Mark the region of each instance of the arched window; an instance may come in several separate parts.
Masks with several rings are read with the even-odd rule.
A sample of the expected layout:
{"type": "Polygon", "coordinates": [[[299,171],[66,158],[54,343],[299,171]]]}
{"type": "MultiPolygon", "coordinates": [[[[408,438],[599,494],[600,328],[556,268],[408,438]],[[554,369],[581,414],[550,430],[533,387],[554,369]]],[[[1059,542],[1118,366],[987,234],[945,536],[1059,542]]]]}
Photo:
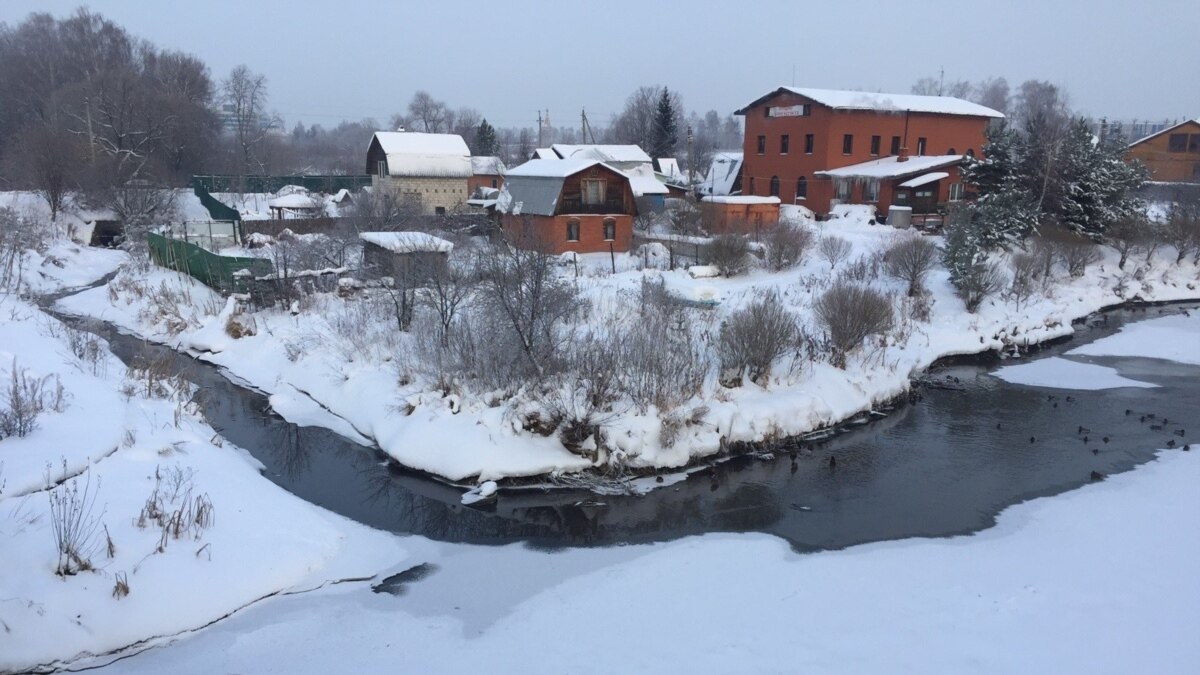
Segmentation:
{"type": "Polygon", "coordinates": [[[969,148],[966,153],[967,156],[971,158],[975,158],[975,152],[973,149],[969,148]]]}
{"type": "Polygon", "coordinates": [[[579,241],[580,221],[576,219],[567,220],[566,231],[566,235],[567,241],[574,242],[579,241]]]}
{"type": "Polygon", "coordinates": [[[952,147],[948,149],[947,154],[948,155],[954,155],[958,154],[955,149],[955,148],[952,147]]]}
{"type": "Polygon", "coordinates": [[[778,176],[772,176],[770,180],[769,187],[769,195],[775,197],[779,197],[780,183],[778,176]]]}
{"type": "Polygon", "coordinates": [[[807,196],[807,178],[801,175],[797,180],[795,193],[796,199],[805,199],[807,196]]]}

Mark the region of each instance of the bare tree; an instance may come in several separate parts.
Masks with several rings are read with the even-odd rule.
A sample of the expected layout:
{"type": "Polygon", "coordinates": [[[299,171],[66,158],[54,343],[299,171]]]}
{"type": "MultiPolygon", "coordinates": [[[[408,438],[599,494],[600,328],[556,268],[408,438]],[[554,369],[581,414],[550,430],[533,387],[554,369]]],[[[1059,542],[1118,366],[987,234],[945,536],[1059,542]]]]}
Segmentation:
{"type": "Polygon", "coordinates": [[[1009,298],[1013,300],[1015,308],[1019,311],[1035,293],[1039,286],[1038,282],[1041,265],[1036,256],[1028,253],[1020,252],[1013,254],[1010,263],[1012,277],[1008,294],[1009,298]]]}
{"type": "Polygon", "coordinates": [[[433,309],[438,319],[438,339],[444,349],[450,346],[451,334],[460,310],[468,303],[474,292],[477,284],[474,267],[469,262],[451,254],[444,264],[434,266],[429,275],[423,303],[433,309]]]}
{"type": "Polygon", "coordinates": [[[891,328],[894,319],[891,300],[885,295],[867,286],[845,281],[838,281],[818,299],[814,306],[816,318],[827,334],[833,350],[834,364],[844,369],[846,356],[861,346],[864,339],[871,335],[882,334],[891,328]]]}
{"type": "Polygon", "coordinates": [[[61,127],[36,123],[26,129],[18,140],[13,159],[13,174],[23,176],[25,180],[49,205],[52,221],[56,221],[72,188],[76,186],[79,175],[79,166],[84,156],[75,136],[61,127]]]}
{"type": "Polygon", "coordinates": [[[719,352],[722,369],[722,382],[728,386],[737,384],[744,375],[761,386],[766,386],[774,362],[794,344],[798,331],[796,319],[785,307],[776,293],[768,292],[759,296],[746,307],[734,312],[722,323],[720,331],[719,352]]]}
{"type": "Polygon", "coordinates": [[[990,78],[980,81],[975,87],[971,99],[975,102],[1007,115],[1010,105],[1010,92],[1007,80],[1001,76],[997,78],[990,78]]]}
{"type": "Polygon", "coordinates": [[[922,294],[925,277],[938,259],[938,247],[920,235],[905,237],[891,246],[884,254],[884,267],[888,275],[906,282],[908,286],[907,293],[910,298],[922,294]]]}
{"type": "Polygon", "coordinates": [[[846,240],[835,235],[831,235],[822,238],[818,245],[818,253],[821,258],[830,264],[832,270],[836,268],[837,264],[845,260],[850,254],[852,250],[852,245],[846,240]]]}
{"type": "Polygon", "coordinates": [[[246,65],[239,65],[232,70],[228,78],[223,81],[221,88],[223,104],[229,105],[233,120],[235,141],[240,153],[240,170],[243,175],[250,173],[251,167],[258,165],[261,169],[261,161],[255,152],[273,125],[266,114],[266,109],[268,90],[265,76],[253,73],[246,65]]]}
{"type": "Polygon", "coordinates": [[[423,132],[430,133],[440,133],[445,131],[448,119],[449,111],[445,103],[434,99],[427,91],[419,90],[414,95],[408,106],[409,120],[423,132]]]}
{"type": "Polygon", "coordinates": [[[1130,255],[1135,252],[1144,248],[1154,236],[1151,226],[1144,216],[1135,216],[1120,220],[1108,228],[1106,236],[1109,242],[1119,253],[1118,268],[1123,270],[1130,255]]]}

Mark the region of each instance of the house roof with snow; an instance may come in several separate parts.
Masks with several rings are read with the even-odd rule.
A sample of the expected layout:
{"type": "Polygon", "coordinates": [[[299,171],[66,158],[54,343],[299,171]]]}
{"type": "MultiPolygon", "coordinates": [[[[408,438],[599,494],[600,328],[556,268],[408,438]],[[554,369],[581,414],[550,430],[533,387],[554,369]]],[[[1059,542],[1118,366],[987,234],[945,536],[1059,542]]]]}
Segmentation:
{"type": "Polygon", "coordinates": [[[717,152],[713,156],[707,176],[702,188],[704,192],[713,195],[726,195],[730,193],[741,170],[743,156],[743,152],[717,152]]]}
{"type": "Polygon", "coordinates": [[[649,164],[653,161],[648,154],[637,145],[583,145],[555,144],[551,146],[554,152],[563,159],[580,158],[588,158],[610,163],[642,163],[649,164]]]}
{"type": "Polygon", "coordinates": [[[667,185],[658,179],[655,172],[648,166],[642,165],[623,171],[629,178],[631,187],[635,197],[649,195],[665,195],[670,193],[667,185]]]}
{"type": "Polygon", "coordinates": [[[1186,125],[1200,125],[1200,118],[1187,120],[1143,137],[1129,144],[1127,147],[1131,148],[1164,134],[1166,134],[1186,125]]]}
{"type": "Polygon", "coordinates": [[[509,170],[496,205],[498,211],[505,213],[552,216],[555,212],[557,201],[562,191],[564,181],[567,177],[594,166],[598,165],[628,179],[628,174],[604,162],[594,159],[534,159],[509,170]]]}
{"type": "Polygon", "coordinates": [[[447,240],[422,232],[402,231],[404,232],[364,232],[359,234],[360,240],[380,247],[395,253],[416,253],[420,252],[441,253],[449,253],[453,248],[453,244],[447,240]]]}
{"type": "Polygon", "coordinates": [[[558,159],[560,158],[552,148],[536,148],[533,153],[532,159],[558,159]]]}
{"type": "Polygon", "coordinates": [[[656,160],[658,165],[658,171],[672,180],[683,180],[683,172],[680,167],[677,159],[673,158],[660,158],[656,160]]]}
{"type": "Polygon", "coordinates": [[[741,195],[734,195],[732,196],[707,196],[702,198],[702,202],[721,204],[740,204],[744,205],[761,204],[780,204],[781,200],[777,197],[765,196],[741,195]]]}
{"type": "Polygon", "coordinates": [[[1004,114],[991,108],[955,97],[881,93],[857,91],[789,87],[785,85],[757,99],[734,113],[742,116],[751,108],[780,93],[790,93],[802,96],[827,107],[839,110],[863,110],[885,112],[913,112],[993,118],[1003,118],[1004,114]]]}
{"type": "Polygon", "coordinates": [[[386,160],[386,171],[388,176],[405,177],[466,178],[473,174],[470,151],[462,137],[455,134],[439,134],[412,132],[375,132],[368,152],[368,173],[377,174],[376,167],[370,165],[381,154],[386,160]]]}
{"type": "Polygon", "coordinates": [[[273,198],[268,201],[269,208],[284,209],[316,209],[319,205],[316,200],[304,193],[298,192],[290,192],[281,196],[273,198]]]}
{"type": "Polygon", "coordinates": [[[831,178],[870,179],[896,179],[925,173],[945,167],[959,164],[964,160],[965,155],[936,155],[934,156],[909,156],[906,161],[901,162],[897,156],[892,156],[839,168],[815,172],[815,175],[831,178]]]}
{"type": "Polygon", "coordinates": [[[473,175],[505,175],[507,169],[504,163],[499,157],[489,156],[471,156],[471,162],[473,175]]]}

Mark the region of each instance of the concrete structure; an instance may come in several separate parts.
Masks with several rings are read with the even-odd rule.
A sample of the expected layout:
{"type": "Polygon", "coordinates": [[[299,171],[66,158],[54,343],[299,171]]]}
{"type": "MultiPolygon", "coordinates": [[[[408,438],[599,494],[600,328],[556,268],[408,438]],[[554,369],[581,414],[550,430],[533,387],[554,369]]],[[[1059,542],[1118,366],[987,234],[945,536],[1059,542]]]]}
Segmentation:
{"type": "Polygon", "coordinates": [[[496,206],[505,236],[514,245],[558,254],[569,251],[581,253],[629,250],[632,238],[632,221],[637,212],[634,194],[628,175],[595,159],[536,159],[510,170],[496,206]]]}
{"type": "Polygon", "coordinates": [[[1200,119],[1186,121],[1145,137],[1129,145],[1126,154],[1127,158],[1139,160],[1146,166],[1150,173],[1149,180],[1159,182],[1173,182],[1200,183],[1200,119]]]}
{"type": "MultiPolygon", "coordinates": [[[[1004,117],[997,111],[958,98],[780,87],[735,112],[746,117],[740,192],[744,195],[775,196],[789,203],[803,204],[818,214],[827,212],[838,197],[829,171],[890,157],[940,155],[978,155],[986,140],[986,129],[990,120],[1004,117]]],[[[856,192],[842,200],[876,204],[883,213],[889,205],[880,191],[856,192]]],[[[938,193],[950,196],[949,182],[937,185],[938,193]]]]}
{"type": "Polygon", "coordinates": [[[472,175],[470,151],[461,137],[453,134],[433,134],[410,132],[376,132],[368,148],[366,172],[372,176],[372,188],[378,190],[390,190],[400,195],[419,198],[422,212],[428,215],[443,215],[462,210],[468,197],[468,182],[472,175]]]}
{"type": "Polygon", "coordinates": [[[776,197],[746,196],[707,196],[701,200],[701,212],[702,222],[706,230],[713,235],[733,233],[757,236],[776,226],[779,219],[780,199],[776,197]]]}

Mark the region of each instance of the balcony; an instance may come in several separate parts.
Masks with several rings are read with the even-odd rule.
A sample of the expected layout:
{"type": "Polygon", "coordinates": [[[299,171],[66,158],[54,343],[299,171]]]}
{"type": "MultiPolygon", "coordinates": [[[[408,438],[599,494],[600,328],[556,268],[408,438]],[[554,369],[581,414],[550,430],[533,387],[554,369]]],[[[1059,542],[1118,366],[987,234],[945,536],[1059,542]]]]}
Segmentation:
{"type": "Polygon", "coordinates": [[[559,213],[564,214],[625,214],[626,210],[622,199],[611,199],[607,200],[602,203],[584,203],[580,198],[567,198],[562,201],[559,213]]]}

